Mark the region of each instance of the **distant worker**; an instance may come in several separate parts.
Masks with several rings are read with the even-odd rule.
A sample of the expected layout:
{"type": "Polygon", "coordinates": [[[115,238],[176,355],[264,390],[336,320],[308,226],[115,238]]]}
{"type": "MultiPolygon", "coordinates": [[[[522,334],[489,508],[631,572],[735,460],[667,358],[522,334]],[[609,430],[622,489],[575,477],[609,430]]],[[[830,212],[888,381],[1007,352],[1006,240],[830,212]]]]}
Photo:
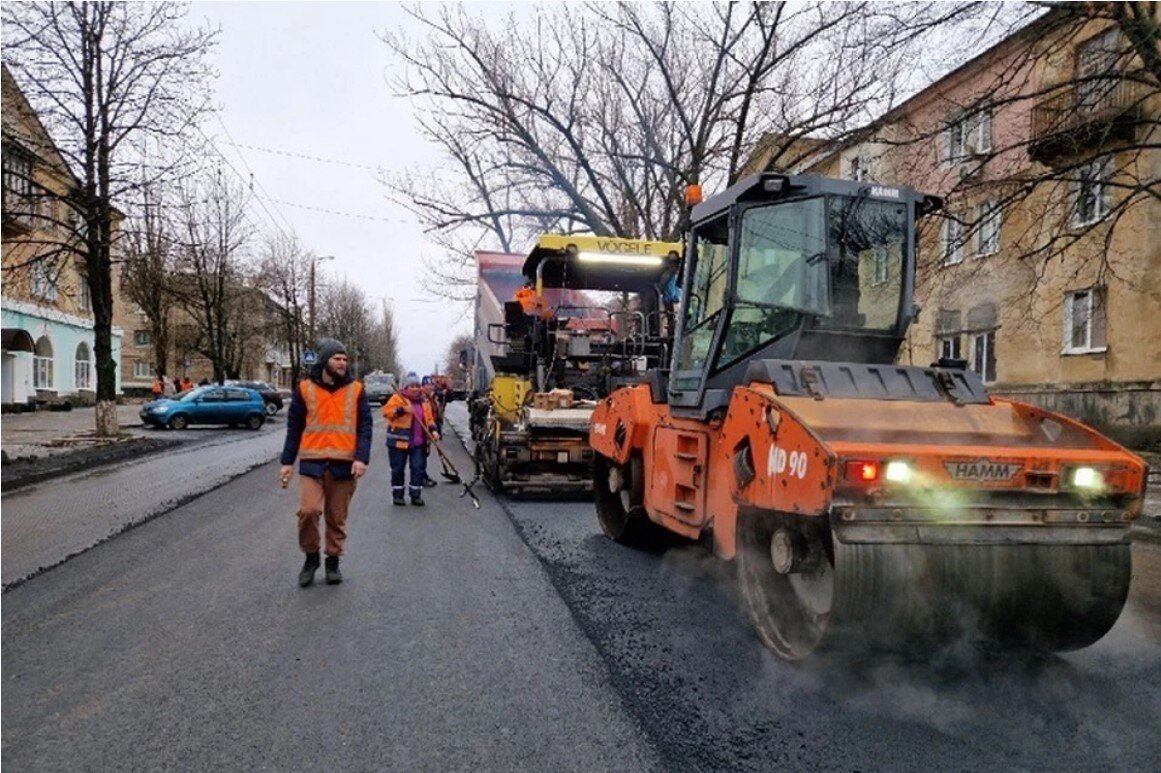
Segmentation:
{"type": "Polygon", "coordinates": [[[188,376],[184,376],[181,380],[180,385],[180,392],[186,392],[194,388],[194,383],[188,376]]]}
{"type": "Polygon", "coordinates": [[[159,373],[153,382],[151,389],[152,394],[155,400],[164,396],[164,381],[162,375],[159,373]]]}
{"type": "Polygon", "coordinates": [[[391,482],[394,506],[405,506],[405,469],[410,468],[409,491],[412,505],[423,506],[422,491],[426,478],[428,434],[438,441],[439,435],[435,419],[436,413],[434,406],[422,389],[419,377],[413,372],[409,372],[405,378],[403,388],[392,395],[385,405],[382,412],[387,421],[387,443],[391,472],[391,482]]]}
{"type": "Polygon", "coordinates": [[[167,375],[163,377],[163,393],[166,398],[173,397],[176,391],[174,379],[167,375]]]}
{"type": "Polygon", "coordinates": [[[543,319],[550,319],[553,314],[551,309],[540,294],[536,290],[534,284],[530,281],[524,284],[514,295],[514,299],[520,303],[525,314],[541,317],[543,319]]]}
{"type": "MultiPolygon", "coordinates": [[[[443,421],[445,407],[438,381],[432,375],[422,377],[421,387],[432,407],[437,434],[443,436],[443,421]]],[[[429,474],[425,474],[423,485],[428,488],[436,487],[437,483],[429,474]]],[[[431,449],[430,444],[425,447],[425,455],[430,458],[431,449]]]]}
{"type": "Polygon", "coordinates": [[[347,514],[358,480],[366,472],[372,439],[372,417],[362,383],[353,380],[348,371],[348,357],[344,346],[331,338],[319,341],[317,363],[293,393],[287,417],[287,434],[281,458],[280,479],[284,487],[292,476],[294,459],[299,458],[300,500],[297,514],[299,547],[307,558],[299,575],[299,586],[310,586],[320,563],[319,517],[325,515],[326,584],[342,583],[339,561],[345,550],[347,514]]]}

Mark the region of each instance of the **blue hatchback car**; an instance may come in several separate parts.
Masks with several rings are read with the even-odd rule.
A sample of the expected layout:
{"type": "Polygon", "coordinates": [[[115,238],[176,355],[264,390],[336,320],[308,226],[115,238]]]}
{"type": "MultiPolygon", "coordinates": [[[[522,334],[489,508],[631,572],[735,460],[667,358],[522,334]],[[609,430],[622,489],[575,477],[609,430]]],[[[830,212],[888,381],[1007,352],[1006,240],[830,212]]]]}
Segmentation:
{"type": "Polygon", "coordinates": [[[223,424],[232,426],[243,425],[250,429],[256,430],[263,426],[266,418],[264,401],[260,393],[255,390],[246,388],[211,385],[195,388],[171,398],[161,399],[145,403],[140,412],[141,419],[148,425],[181,430],[193,424],[223,424]]]}

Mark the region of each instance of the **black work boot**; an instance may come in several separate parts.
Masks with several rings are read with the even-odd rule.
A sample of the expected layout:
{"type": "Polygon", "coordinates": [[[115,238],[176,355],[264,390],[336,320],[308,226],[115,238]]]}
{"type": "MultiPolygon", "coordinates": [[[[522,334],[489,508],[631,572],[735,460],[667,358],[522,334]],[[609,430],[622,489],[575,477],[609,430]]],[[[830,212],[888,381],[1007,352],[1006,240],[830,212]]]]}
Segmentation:
{"type": "Polygon", "coordinates": [[[401,490],[393,493],[393,504],[396,506],[405,506],[406,502],[404,498],[403,492],[401,490]]]}
{"type": "Polygon", "coordinates": [[[429,477],[424,480],[423,486],[428,488],[435,487],[438,483],[433,479],[429,477]]]}
{"type": "Polygon", "coordinates": [[[325,563],[325,582],[328,584],[338,584],[342,582],[342,576],[339,569],[339,556],[327,556],[325,563]]]}
{"type": "Polygon", "coordinates": [[[411,496],[411,504],[414,506],[424,506],[424,502],[421,496],[411,496]]]}
{"type": "Polygon", "coordinates": [[[320,557],[318,552],[307,553],[304,564],[298,578],[300,587],[304,588],[311,585],[316,571],[320,565],[320,557]]]}

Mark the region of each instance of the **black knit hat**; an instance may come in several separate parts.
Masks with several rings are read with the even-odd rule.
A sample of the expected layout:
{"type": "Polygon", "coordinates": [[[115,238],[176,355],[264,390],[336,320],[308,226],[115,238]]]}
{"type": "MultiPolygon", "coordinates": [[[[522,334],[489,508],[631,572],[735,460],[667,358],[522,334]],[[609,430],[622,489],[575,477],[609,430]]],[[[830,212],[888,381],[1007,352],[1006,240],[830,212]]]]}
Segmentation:
{"type": "Polygon", "coordinates": [[[325,366],[329,359],[339,354],[346,354],[347,350],[341,342],[331,338],[325,338],[318,341],[317,352],[317,363],[321,366],[325,366]]]}

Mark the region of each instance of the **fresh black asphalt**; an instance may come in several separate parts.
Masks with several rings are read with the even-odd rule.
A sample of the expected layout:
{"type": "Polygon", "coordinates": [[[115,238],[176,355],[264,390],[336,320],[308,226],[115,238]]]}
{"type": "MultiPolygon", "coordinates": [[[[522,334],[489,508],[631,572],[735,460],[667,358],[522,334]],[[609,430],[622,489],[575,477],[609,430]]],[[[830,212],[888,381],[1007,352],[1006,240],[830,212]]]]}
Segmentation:
{"type": "MultiPolygon", "coordinates": [[[[387,502],[385,460],[379,453],[356,496],[343,586],[297,589],[293,492],[279,492],[269,464],[40,575],[3,595],[3,760],[13,770],[616,770],[1146,770],[1161,757],[1155,717],[1161,716],[1161,651],[1154,612],[1130,605],[1114,630],[1093,648],[1035,659],[939,653],[920,661],[875,657],[786,665],[761,648],[741,610],[730,565],[714,559],[703,545],[673,539],[645,552],[624,548],[601,537],[590,503],[496,499],[481,490],[482,510],[474,510],[444,483],[428,493],[429,507],[393,509],[387,502]]],[[[462,470],[469,468],[463,450],[448,444],[462,470]]]]}

